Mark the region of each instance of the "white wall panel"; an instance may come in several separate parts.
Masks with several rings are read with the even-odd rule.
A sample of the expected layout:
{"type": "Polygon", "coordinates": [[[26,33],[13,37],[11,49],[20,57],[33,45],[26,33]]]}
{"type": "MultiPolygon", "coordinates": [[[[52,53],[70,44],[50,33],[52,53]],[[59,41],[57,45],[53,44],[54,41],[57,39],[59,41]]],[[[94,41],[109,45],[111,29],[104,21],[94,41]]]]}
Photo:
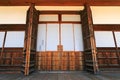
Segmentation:
{"type": "Polygon", "coordinates": [[[4,39],[5,32],[0,32],[0,47],[2,47],[4,39]]]}
{"type": "Polygon", "coordinates": [[[62,15],[62,21],[82,21],[80,19],[80,15],[62,15]]]}
{"type": "Polygon", "coordinates": [[[25,24],[26,22],[26,14],[28,7],[22,6],[24,7],[16,6],[11,6],[13,7],[9,6],[3,6],[5,7],[1,6],[0,9],[0,24],[25,24]]]}
{"type": "Polygon", "coordinates": [[[47,50],[50,51],[57,51],[57,45],[59,45],[59,24],[47,24],[47,50]]]}
{"type": "Polygon", "coordinates": [[[43,14],[45,15],[40,15],[39,17],[39,21],[58,21],[58,15],[49,15],[43,14]]]}
{"type": "Polygon", "coordinates": [[[92,10],[93,22],[95,24],[120,24],[120,7],[118,6],[92,6],[91,9],[92,10]]]}
{"type": "Polygon", "coordinates": [[[79,11],[84,9],[84,7],[82,6],[35,6],[37,10],[45,11],[43,10],[47,11],[45,10],[49,11],[51,10],[54,11],[72,11],[70,10],[75,11],[79,11]]]}
{"type": "Polygon", "coordinates": [[[116,42],[117,42],[117,46],[120,47],[120,32],[115,32],[116,42]]]}
{"type": "Polygon", "coordinates": [[[62,24],[61,27],[61,42],[63,46],[63,50],[66,51],[73,51],[74,49],[73,36],[73,29],[72,24],[62,24]]]}
{"type": "Polygon", "coordinates": [[[115,47],[114,39],[113,36],[112,31],[95,31],[95,37],[96,43],[96,47],[115,47]]]}
{"type": "Polygon", "coordinates": [[[37,40],[37,51],[45,51],[45,47],[46,43],[45,44],[46,36],[45,38],[46,34],[46,24],[39,24],[38,27],[37,40]]]}
{"type": "Polygon", "coordinates": [[[5,47],[23,47],[24,45],[24,40],[25,32],[23,31],[7,31],[6,42],[5,43],[5,47]]]}
{"type": "Polygon", "coordinates": [[[74,29],[75,41],[75,51],[83,51],[83,41],[82,32],[81,25],[79,24],[74,24],[74,29]]]}

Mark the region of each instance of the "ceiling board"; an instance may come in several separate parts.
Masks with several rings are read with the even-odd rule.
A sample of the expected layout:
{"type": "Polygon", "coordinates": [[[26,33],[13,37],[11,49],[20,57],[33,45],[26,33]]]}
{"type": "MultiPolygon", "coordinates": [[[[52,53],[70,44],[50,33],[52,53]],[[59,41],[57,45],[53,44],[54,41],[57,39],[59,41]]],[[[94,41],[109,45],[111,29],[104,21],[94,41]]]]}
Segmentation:
{"type": "Polygon", "coordinates": [[[35,3],[37,7],[38,6],[82,6],[86,3],[88,3],[92,6],[120,6],[120,0],[0,0],[0,6],[29,6],[30,3],[35,3]]]}

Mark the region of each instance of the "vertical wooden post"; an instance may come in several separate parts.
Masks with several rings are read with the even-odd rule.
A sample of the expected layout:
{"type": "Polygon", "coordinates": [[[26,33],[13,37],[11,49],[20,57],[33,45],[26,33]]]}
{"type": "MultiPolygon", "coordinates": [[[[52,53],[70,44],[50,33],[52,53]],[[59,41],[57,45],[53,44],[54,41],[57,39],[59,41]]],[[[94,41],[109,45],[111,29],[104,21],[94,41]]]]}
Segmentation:
{"type": "Polygon", "coordinates": [[[3,58],[2,60],[3,56],[4,48],[6,39],[7,31],[5,31],[3,42],[1,53],[0,58],[0,64],[4,63],[3,62],[3,58]]]}
{"type": "Polygon", "coordinates": [[[84,44],[84,48],[85,62],[85,70],[91,72],[95,74],[99,71],[98,66],[96,54],[97,54],[96,49],[95,37],[94,36],[93,23],[91,10],[89,4],[85,4],[85,6],[83,7],[85,7],[83,11],[81,11],[81,15],[82,25],[83,38],[84,44]]]}
{"type": "Polygon", "coordinates": [[[35,60],[36,46],[37,33],[38,21],[38,12],[35,8],[35,4],[32,3],[27,13],[27,16],[26,29],[25,41],[24,46],[24,60],[23,64],[24,62],[23,68],[25,69],[21,70],[24,72],[24,75],[29,75],[29,73],[33,72],[35,69],[35,60]]]}

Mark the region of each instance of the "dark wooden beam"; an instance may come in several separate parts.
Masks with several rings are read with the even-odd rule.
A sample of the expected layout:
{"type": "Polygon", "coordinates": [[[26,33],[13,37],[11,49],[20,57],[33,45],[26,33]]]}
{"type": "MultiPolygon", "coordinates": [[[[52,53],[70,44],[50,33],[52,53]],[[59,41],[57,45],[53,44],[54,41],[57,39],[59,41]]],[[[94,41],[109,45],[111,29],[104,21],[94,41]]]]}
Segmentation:
{"type": "Polygon", "coordinates": [[[80,12],[81,11],[39,11],[39,14],[78,14],[79,16],[80,12]]]}
{"type": "Polygon", "coordinates": [[[112,30],[116,31],[120,31],[120,24],[96,24],[98,25],[94,25],[94,30],[97,31],[114,31],[112,30]]]}
{"type": "Polygon", "coordinates": [[[87,3],[92,6],[120,6],[120,0],[48,0],[50,1],[46,0],[0,0],[0,6],[29,6],[31,2],[32,3],[35,3],[36,6],[82,6],[86,3],[87,3]]]}
{"type": "Polygon", "coordinates": [[[26,26],[26,24],[1,24],[0,27],[0,31],[24,31],[26,26]]]}

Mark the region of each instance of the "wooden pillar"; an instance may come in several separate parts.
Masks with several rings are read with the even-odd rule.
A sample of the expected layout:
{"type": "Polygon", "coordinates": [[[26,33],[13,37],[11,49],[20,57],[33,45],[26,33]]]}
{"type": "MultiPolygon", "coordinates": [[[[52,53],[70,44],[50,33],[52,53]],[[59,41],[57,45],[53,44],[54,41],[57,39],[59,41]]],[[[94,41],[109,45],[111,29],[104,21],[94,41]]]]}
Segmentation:
{"type": "Polygon", "coordinates": [[[82,25],[83,38],[84,44],[84,48],[85,62],[85,70],[89,72],[91,72],[95,74],[98,73],[99,70],[98,67],[97,59],[96,54],[97,54],[96,49],[95,37],[94,36],[93,23],[91,10],[89,4],[85,4],[84,9],[85,10],[81,11],[81,15],[82,25]]]}
{"type": "Polygon", "coordinates": [[[24,55],[23,68],[22,73],[23,71],[24,75],[29,75],[29,73],[33,72],[35,69],[35,60],[36,46],[37,33],[38,21],[38,12],[35,8],[35,4],[31,4],[31,5],[28,11],[27,10],[27,14],[26,29],[25,34],[24,49],[24,53],[23,51],[24,55]]]}

